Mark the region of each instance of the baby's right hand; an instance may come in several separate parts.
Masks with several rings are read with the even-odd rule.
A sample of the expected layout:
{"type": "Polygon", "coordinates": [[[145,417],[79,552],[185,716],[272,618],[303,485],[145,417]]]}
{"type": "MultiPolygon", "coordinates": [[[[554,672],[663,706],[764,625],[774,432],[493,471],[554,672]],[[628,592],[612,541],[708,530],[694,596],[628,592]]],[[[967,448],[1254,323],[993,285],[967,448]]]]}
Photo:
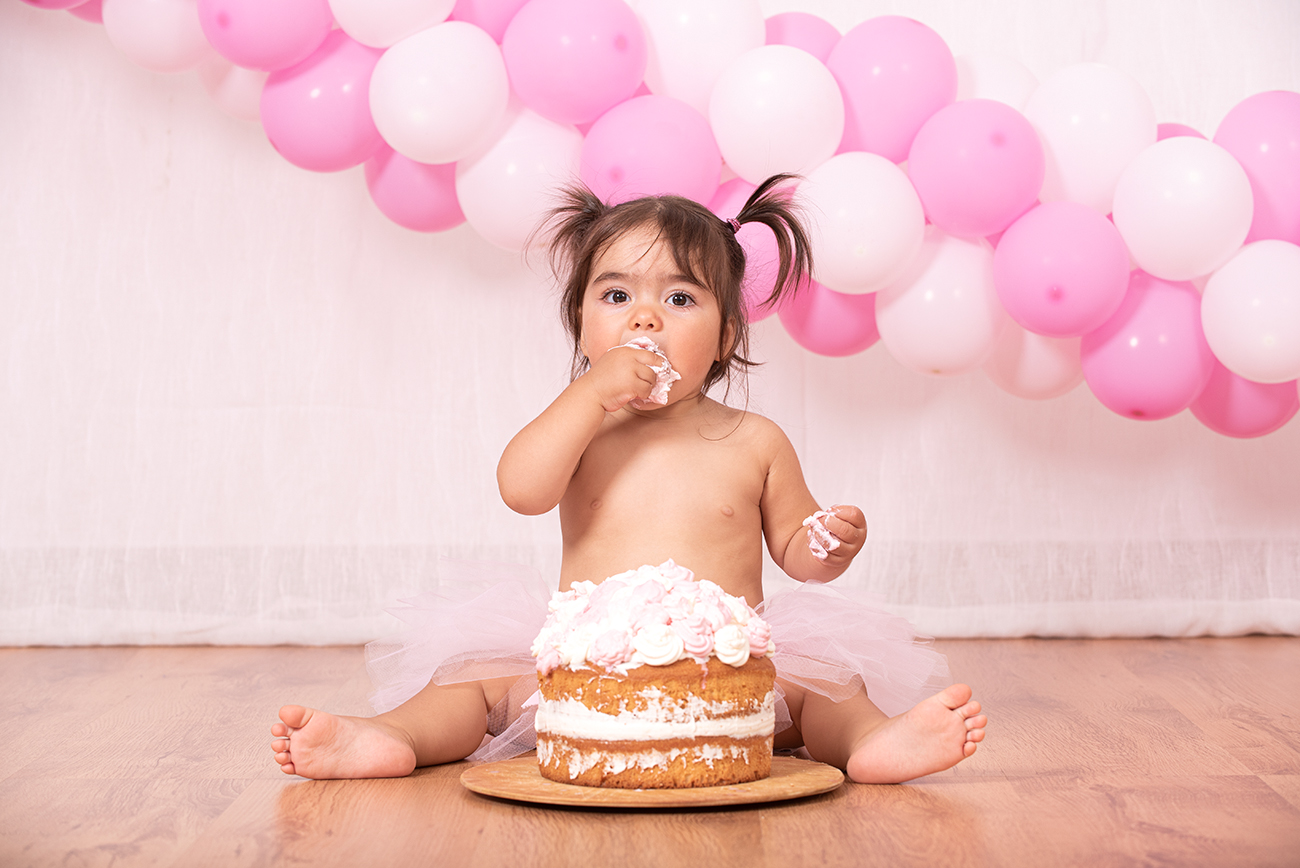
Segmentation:
{"type": "Polygon", "coordinates": [[[648,398],[658,379],[654,366],[662,363],[661,357],[651,351],[632,347],[620,346],[609,350],[593,363],[588,371],[580,378],[595,394],[605,412],[614,412],[635,400],[648,398]]]}

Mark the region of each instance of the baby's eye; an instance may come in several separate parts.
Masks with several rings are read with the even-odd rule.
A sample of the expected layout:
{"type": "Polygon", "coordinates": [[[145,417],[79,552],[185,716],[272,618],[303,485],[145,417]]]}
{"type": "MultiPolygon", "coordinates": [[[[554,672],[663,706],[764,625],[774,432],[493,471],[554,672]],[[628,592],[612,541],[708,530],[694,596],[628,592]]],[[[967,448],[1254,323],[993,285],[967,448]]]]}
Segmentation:
{"type": "Polygon", "coordinates": [[[686,307],[695,303],[693,296],[686,292],[682,291],[672,293],[667,302],[672,306],[686,307]]]}
{"type": "Polygon", "coordinates": [[[623,304],[630,300],[630,296],[623,289],[613,288],[602,294],[601,299],[616,304],[623,304]]]}

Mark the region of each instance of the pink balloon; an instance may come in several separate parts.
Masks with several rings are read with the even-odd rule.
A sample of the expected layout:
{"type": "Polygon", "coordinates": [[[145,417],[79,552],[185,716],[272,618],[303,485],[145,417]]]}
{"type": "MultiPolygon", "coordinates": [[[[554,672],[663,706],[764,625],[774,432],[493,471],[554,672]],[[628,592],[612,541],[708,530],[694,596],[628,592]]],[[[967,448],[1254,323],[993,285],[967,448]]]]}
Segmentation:
{"type": "Polygon", "coordinates": [[[1210,380],[1203,392],[1190,406],[1195,417],[1212,430],[1223,435],[1240,438],[1253,438],[1272,433],[1291,419],[1300,407],[1300,398],[1295,381],[1267,384],[1247,380],[1233,373],[1216,360],[1210,380]]]}
{"type": "Polygon", "coordinates": [[[1212,373],[1215,360],[1202,331],[1200,319],[1200,295],[1190,283],[1170,283],[1135,270],[1122,305],[1109,320],[1098,329],[1083,336],[1081,344],[1081,361],[1085,379],[1095,396],[1112,411],[1130,418],[1146,421],[1167,418],[1187,408],[1203,392],[1212,373]]]}
{"type": "Polygon", "coordinates": [[[502,38],[502,52],[512,87],[527,107],[556,122],[578,124],[591,122],[615,105],[631,97],[643,81],[647,56],[646,40],[635,13],[621,0],[531,0],[514,17],[502,38]]]}
{"type": "Polygon", "coordinates": [[[765,20],[767,45],[782,44],[802,49],[825,63],[835,45],[839,42],[841,35],[836,27],[818,16],[803,12],[787,12],[771,16],[765,20]]]}
{"type": "Polygon", "coordinates": [[[845,131],[839,151],[861,150],[877,153],[896,163],[906,159],[912,140],[924,122],[942,107],[954,101],[957,91],[957,70],[952,54],[939,35],[922,23],[901,16],[881,16],[864,21],[845,34],[831,52],[826,63],[838,81],[845,100],[845,131]]]}
{"type": "Polygon", "coordinates": [[[1012,224],[999,238],[993,257],[994,283],[1003,306],[1015,321],[1030,331],[1052,337],[1080,336],[1099,327],[1115,313],[1123,301],[1130,281],[1128,254],[1119,232],[1109,220],[1082,203],[1061,201],[1041,204],[1012,224]]]}
{"type": "Polygon", "coordinates": [[[1042,146],[1032,125],[1014,108],[994,100],[968,99],[941,108],[923,124],[912,143],[908,157],[908,174],[932,223],[948,233],[969,238],[985,236],[1004,230],[1035,203],[1046,172],[1042,146]]]}
{"type": "Polygon", "coordinates": [[[270,71],[293,65],[305,59],[322,44],[334,24],[328,0],[198,0],[198,14],[205,37],[217,52],[236,65],[247,68],[270,71]]]}
{"type": "Polygon", "coordinates": [[[1157,125],[1157,141],[1175,137],[1186,136],[1204,139],[1206,137],[1195,129],[1189,126],[1177,123],[1161,123],[1157,125]]]}
{"type": "Polygon", "coordinates": [[[1231,109],[1216,130],[1213,141],[1227,150],[1244,168],[1249,179],[1254,199],[1254,217],[1245,243],[1263,239],[1278,239],[1300,245],[1300,93],[1288,91],[1269,91],[1247,97],[1231,109]]]}
{"type": "Polygon", "coordinates": [[[465,219],[456,195],[455,163],[435,164],[419,163],[396,152],[386,145],[380,145],[379,150],[365,162],[366,183],[372,199],[383,214],[399,225],[412,230],[424,232],[444,231],[463,223],[465,219]]]}
{"type": "Polygon", "coordinates": [[[311,57],[291,67],[271,72],[261,96],[261,120],[269,140],[285,159],[299,167],[315,171],[338,171],[363,163],[382,141],[371,117],[369,106],[369,86],[371,74],[383,50],[362,45],[348,37],[342,30],[333,30],[311,57]]]}
{"type": "Polygon", "coordinates": [[[510,23],[519,10],[526,4],[529,0],[457,0],[450,16],[450,20],[457,20],[476,25],[488,33],[496,42],[500,43],[510,23]]]}
{"type": "MultiPolygon", "coordinates": [[[[779,266],[779,254],[774,234],[766,225],[755,222],[743,224],[735,235],[746,253],[746,269],[742,287],[748,321],[753,322],[761,321],[774,313],[774,308],[763,304],[773,290],[779,266]]],[[[734,218],[757,187],[740,178],[734,178],[723,184],[709,203],[709,208],[723,220],[734,218]]]]}
{"type": "Polygon", "coordinates": [[[94,23],[103,24],[102,11],[102,0],[78,0],[78,4],[68,9],[69,13],[78,18],[94,23]]]}
{"type": "Polygon", "coordinates": [[[718,189],[721,171],[721,155],[708,123],[702,115],[684,102],[666,96],[648,95],[630,99],[614,107],[592,124],[582,146],[580,178],[600,199],[616,203],[648,195],[675,194],[703,203],[709,202],[718,189]]]}
{"type": "Polygon", "coordinates": [[[845,356],[862,352],[877,342],[880,337],[876,322],[875,307],[875,294],[850,294],[834,292],[813,280],[795,295],[784,300],[777,314],[786,330],[797,343],[815,353],[828,356],[845,356]]]}

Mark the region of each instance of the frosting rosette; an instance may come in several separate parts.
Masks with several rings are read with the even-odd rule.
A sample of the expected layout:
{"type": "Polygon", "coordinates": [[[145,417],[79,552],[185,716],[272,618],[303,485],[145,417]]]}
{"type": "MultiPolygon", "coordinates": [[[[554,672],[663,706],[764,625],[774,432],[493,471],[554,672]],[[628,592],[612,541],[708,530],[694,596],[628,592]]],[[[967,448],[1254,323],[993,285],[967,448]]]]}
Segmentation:
{"type": "Polygon", "coordinates": [[[742,598],[726,594],[720,586],[708,580],[697,580],[693,572],[669,560],[657,567],[648,565],[610,577],[599,584],[588,581],[575,583],[569,591],[554,593],[550,602],[548,618],[531,646],[539,674],[545,675],[560,667],[575,669],[602,668],[623,673],[641,665],[666,666],[688,658],[704,664],[711,656],[732,667],[742,667],[751,657],[766,657],[775,652],[768,626],[742,598]]]}

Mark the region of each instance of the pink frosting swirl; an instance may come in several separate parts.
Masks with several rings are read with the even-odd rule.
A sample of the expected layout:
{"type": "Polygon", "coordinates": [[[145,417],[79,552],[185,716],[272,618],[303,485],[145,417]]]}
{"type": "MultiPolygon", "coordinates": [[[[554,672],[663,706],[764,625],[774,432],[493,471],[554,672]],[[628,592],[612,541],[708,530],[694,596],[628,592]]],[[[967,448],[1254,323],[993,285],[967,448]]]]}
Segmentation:
{"type": "Polygon", "coordinates": [[[692,614],[682,618],[674,618],[671,625],[673,629],[682,639],[686,653],[696,658],[707,658],[713,650],[714,642],[713,632],[707,619],[697,614],[692,614]]]}
{"type": "Polygon", "coordinates": [[[771,628],[762,618],[751,617],[747,625],[746,629],[750,644],[750,654],[754,657],[762,657],[766,655],[771,637],[771,628]]]}
{"type": "Polygon", "coordinates": [[[588,649],[587,658],[589,662],[602,666],[608,669],[627,662],[631,659],[633,652],[631,637],[626,630],[610,629],[595,638],[588,649]]]}
{"type": "Polygon", "coordinates": [[[561,658],[558,652],[555,648],[546,648],[538,654],[537,658],[536,667],[538,673],[544,676],[553,671],[561,665],[561,658]]]}

